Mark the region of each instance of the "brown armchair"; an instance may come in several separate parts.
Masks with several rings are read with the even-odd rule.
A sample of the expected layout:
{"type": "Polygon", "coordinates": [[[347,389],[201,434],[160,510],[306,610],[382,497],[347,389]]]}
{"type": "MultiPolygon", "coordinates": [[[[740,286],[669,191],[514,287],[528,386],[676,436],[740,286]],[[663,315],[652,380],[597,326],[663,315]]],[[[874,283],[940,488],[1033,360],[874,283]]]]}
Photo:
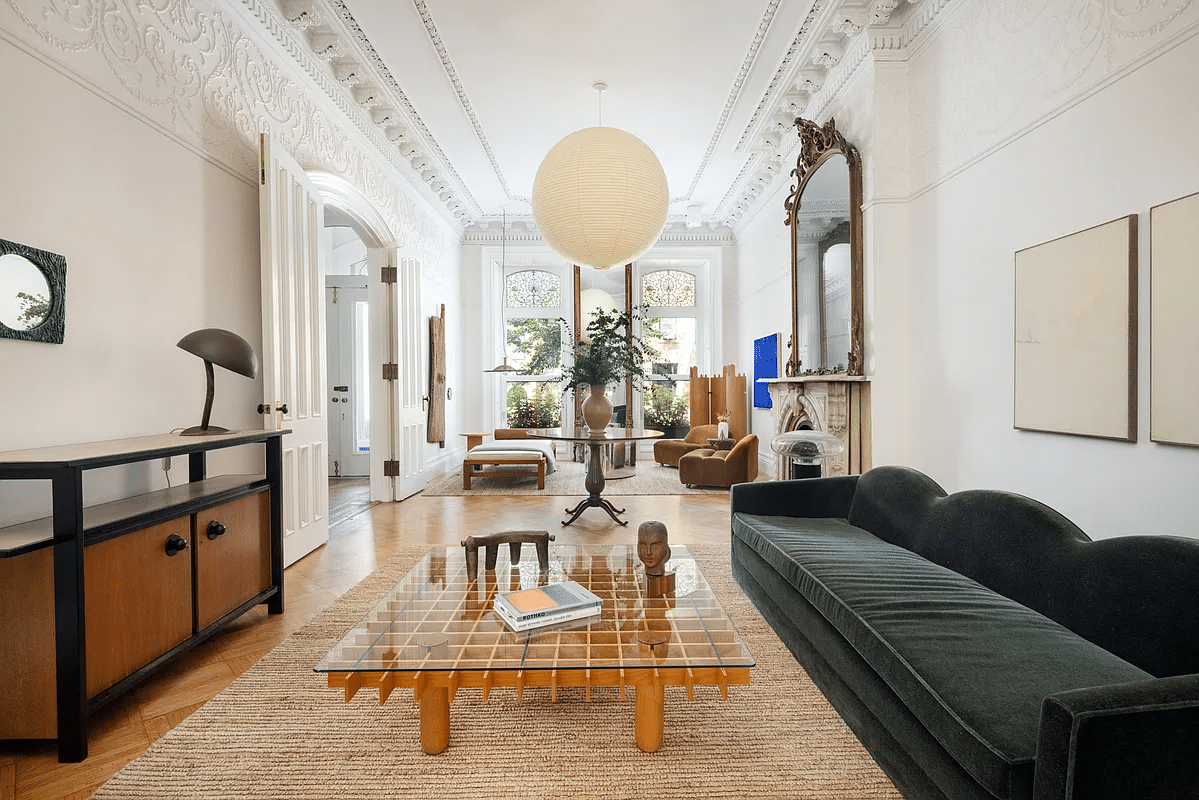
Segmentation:
{"type": "Polygon", "coordinates": [[[689,430],[684,439],[667,439],[655,441],[653,449],[655,461],[662,465],[678,466],[681,456],[690,452],[708,447],[707,438],[716,438],[718,426],[714,424],[706,424],[693,427],[689,430]]]}
{"type": "Polygon", "coordinates": [[[754,481],[758,474],[758,437],[752,433],[741,439],[730,451],[715,451],[708,449],[700,449],[684,454],[679,461],[679,482],[690,486],[694,485],[728,487],[734,484],[754,481]]]}

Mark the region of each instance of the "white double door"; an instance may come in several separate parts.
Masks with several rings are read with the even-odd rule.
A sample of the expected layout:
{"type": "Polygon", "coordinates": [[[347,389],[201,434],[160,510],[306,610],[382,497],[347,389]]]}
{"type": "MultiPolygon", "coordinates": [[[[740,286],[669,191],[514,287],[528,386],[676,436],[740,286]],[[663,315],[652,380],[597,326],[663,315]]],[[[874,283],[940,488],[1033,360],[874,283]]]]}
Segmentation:
{"type": "Polygon", "coordinates": [[[325,374],[325,328],[323,248],[323,211],[320,193],[296,161],[266,136],[260,138],[262,163],[260,193],[260,211],[263,331],[263,384],[266,427],[291,430],[283,438],[283,506],[284,564],[289,565],[328,541],[328,473],[327,464],[328,410],[325,374]]]}
{"type": "Polygon", "coordinates": [[[329,416],[329,475],[336,477],[364,477],[370,474],[371,403],[370,370],[370,321],[367,280],[365,276],[327,276],[326,281],[327,367],[328,396],[331,404],[329,416]]]}

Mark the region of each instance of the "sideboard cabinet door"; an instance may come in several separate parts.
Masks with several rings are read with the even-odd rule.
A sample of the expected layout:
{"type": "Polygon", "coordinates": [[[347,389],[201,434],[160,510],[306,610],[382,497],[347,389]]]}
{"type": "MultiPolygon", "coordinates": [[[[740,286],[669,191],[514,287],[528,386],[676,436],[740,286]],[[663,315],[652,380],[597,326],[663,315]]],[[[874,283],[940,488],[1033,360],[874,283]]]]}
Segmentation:
{"type": "Polygon", "coordinates": [[[264,491],[197,512],[195,516],[197,630],[202,630],[271,585],[270,562],[270,517],[269,492],[264,491]]]}
{"type": "Polygon", "coordinates": [[[177,542],[190,540],[191,516],[186,516],[89,545],[84,550],[86,621],[86,693],[91,698],[192,636],[192,567],[189,549],[177,550],[177,542]]]}

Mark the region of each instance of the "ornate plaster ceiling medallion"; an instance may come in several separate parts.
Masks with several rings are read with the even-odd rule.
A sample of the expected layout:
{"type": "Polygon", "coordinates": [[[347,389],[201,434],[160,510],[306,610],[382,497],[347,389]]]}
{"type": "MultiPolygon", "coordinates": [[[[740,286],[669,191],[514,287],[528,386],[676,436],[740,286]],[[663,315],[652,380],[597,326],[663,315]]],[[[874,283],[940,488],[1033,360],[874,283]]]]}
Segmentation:
{"type": "Polygon", "coordinates": [[[604,269],[632,262],[652,247],[665,227],[669,202],[665,172],[653,151],[636,136],[615,128],[599,126],[578,130],[562,139],[549,151],[537,171],[533,187],[532,204],[536,225],[551,248],[570,263],[604,269]]]}

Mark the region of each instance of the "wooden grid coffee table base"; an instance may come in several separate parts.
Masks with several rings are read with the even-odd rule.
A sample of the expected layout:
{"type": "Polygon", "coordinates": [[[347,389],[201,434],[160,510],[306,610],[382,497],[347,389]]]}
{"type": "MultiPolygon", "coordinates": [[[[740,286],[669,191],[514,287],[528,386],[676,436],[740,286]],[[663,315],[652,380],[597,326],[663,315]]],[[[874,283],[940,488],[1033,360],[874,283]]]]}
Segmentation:
{"type": "Polygon", "coordinates": [[[420,729],[422,750],[430,755],[440,753],[447,747],[450,735],[449,705],[460,688],[478,688],[482,690],[482,701],[487,702],[493,688],[513,687],[519,703],[526,687],[549,687],[551,701],[556,703],[558,687],[585,687],[585,701],[591,701],[591,687],[617,687],[623,703],[627,686],[635,689],[635,734],[637,746],[643,751],[654,752],[661,747],[664,729],[664,690],[666,686],[684,686],[689,700],[694,702],[694,686],[717,686],[723,699],[727,700],[729,685],[749,685],[750,667],[721,668],[717,667],[665,667],[661,668],[587,669],[551,669],[504,671],[440,671],[328,672],[328,687],[344,688],[346,702],[350,701],[361,688],[378,688],[381,706],[397,688],[413,688],[415,702],[420,703],[420,729]]]}

